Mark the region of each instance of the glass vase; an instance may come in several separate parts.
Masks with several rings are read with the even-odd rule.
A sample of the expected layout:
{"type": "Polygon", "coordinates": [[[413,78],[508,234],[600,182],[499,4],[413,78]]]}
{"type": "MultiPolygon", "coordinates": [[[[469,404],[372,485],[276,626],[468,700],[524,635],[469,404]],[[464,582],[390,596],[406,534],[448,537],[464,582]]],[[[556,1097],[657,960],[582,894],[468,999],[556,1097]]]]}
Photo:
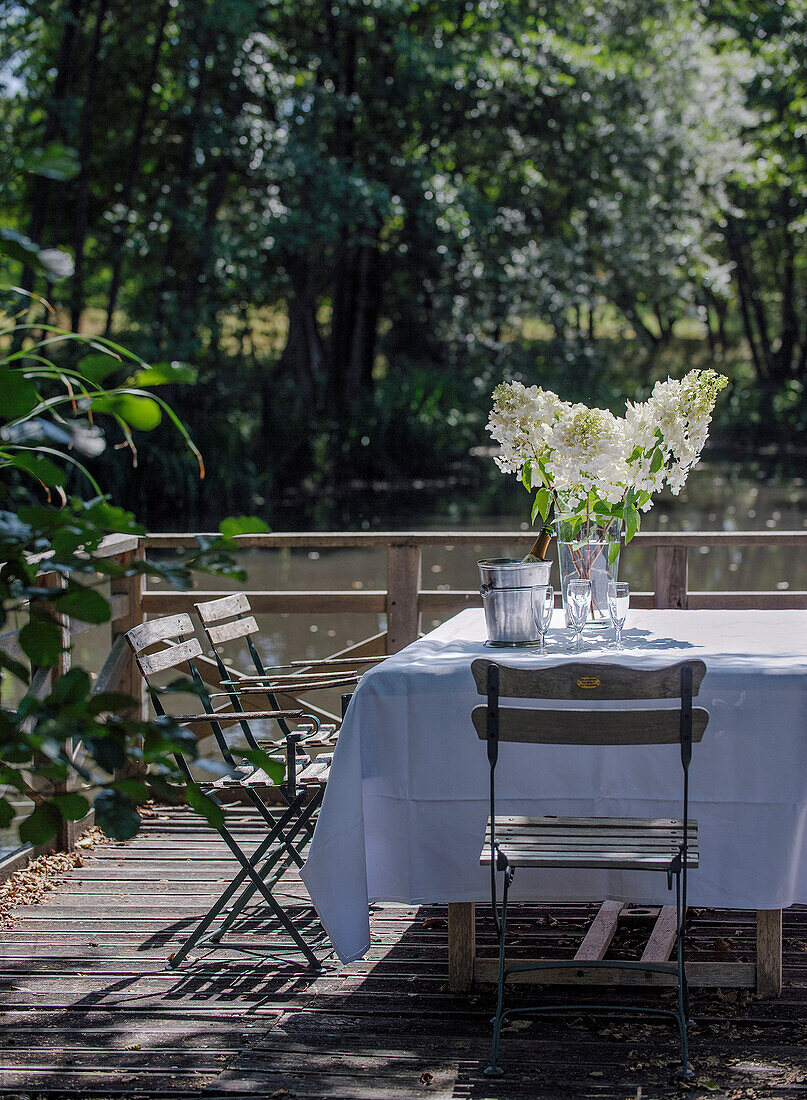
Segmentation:
{"type": "Polygon", "coordinates": [[[613,519],[602,522],[601,518],[593,516],[581,520],[579,516],[560,516],[555,521],[563,606],[566,612],[566,592],[567,582],[574,577],[591,580],[592,596],[589,624],[606,626],[610,623],[607,598],[609,581],[618,579],[619,559],[622,521],[613,519]]]}

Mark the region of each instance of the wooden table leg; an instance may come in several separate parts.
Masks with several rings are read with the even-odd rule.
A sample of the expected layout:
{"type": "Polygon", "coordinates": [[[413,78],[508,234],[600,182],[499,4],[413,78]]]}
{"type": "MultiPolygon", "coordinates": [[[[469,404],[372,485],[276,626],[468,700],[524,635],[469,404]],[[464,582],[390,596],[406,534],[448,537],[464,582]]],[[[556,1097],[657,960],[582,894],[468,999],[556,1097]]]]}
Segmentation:
{"type": "Polygon", "coordinates": [[[782,991],[782,910],[758,910],[757,916],[756,954],[757,958],[757,993],[765,997],[779,997],[782,991]]]}
{"type": "Polygon", "coordinates": [[[470,989],[473,981],[473,972],[475,953],[475,903],[448,903],[449,988],[453,992],[462,992],[470,989]]]}

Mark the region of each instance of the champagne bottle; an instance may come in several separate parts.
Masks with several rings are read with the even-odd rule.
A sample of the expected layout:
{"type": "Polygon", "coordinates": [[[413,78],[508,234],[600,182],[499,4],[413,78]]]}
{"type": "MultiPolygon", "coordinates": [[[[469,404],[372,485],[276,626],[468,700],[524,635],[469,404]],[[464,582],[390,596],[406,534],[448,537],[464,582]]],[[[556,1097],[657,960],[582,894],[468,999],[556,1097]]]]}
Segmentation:
{"type": "Polygon", "coordinates": [[[542,527],[538,536],[526,556],[522,559],[522,563],[528,564],[542,562],[547,560],[548,550],[552,535],[552,530],[551,525],[547,524],[542,527]]]}

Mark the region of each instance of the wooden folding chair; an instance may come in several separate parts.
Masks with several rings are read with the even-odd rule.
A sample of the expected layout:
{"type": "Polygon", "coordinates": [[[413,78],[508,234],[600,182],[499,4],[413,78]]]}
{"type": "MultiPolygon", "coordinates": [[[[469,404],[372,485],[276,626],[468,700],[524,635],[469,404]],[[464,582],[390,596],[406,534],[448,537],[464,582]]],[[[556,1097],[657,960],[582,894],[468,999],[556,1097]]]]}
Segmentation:
{"type": "MultiPolygon", "coordinates": [[[[280,709],[278,697],[331,689],[342,689],[342,715],[351,697],[347,690],[355,687],[365,669],[385,658],[341,658],[311,661],[296,661],[267,670],[252,637],[260,631],[247,598],[242,592],[195,604],[195,609],[216,661],[225,691],[234,710],[242,707],[241,697],[258,694],[267,697],[271,707],[280,709]],[[224,646],[232,642],[245,643],[255,674],[245,674],[228,666],[223,657],[224,646]]],[[[299,742],[300,751],[319,752],[314,765],[326,771],[338,734],[336,723],[321,723],[318,729],[311,729],[299,742]]],[[[282,732],[288,732],[281,718],[279,724],[282,732]]]]}
{"type": "Polygon", "coordinates": [[[576,971],[609,967],[676,976],[677,1010],[640,1008],[634,1005],[587,1005],[585,1010],[639,1012],[673,1017],[679,1028],[681,1051],[680,1077],[689,1078],[687,1028],[690,1023],[685,961],[685,928],[688,868],[698,866],[698,823],[689,819],[689,771],[693,742],[701,740],[708,722],[708,711],[691,705],[707,669],[702,661],[685,661],[661,669],[638,670],[616,665],[579,663],[536,669],[515,668],[478,658],[471,666],[479,694],[487,694],[487,705],[473,708],[472,719],[480,739],[486,740],[490,772],[490,812],[480,863],[490,867],[492,912],[499,942],[498,989],[489,1076],[499,1076],[498,1054],[502,1025],[506,1018],[531,1012],[581,1010],[579,1005],[544,1005],[503,1011],[504,982],[516,972],[566,968],[576,971]],[[668,963],[556,960],[515,964],[504,961],[508,894],[517,867],[622,869],[656,871],[666,875],[668,890],[676,885],[677,961],[668,963]],[[683,774],[683,811],[681,820],[496,816],[495,774],[500,742],[608,746],[679,745],[683,774]],[[562,709],[500,706],[501,698],[525,700],[645,701],[678,699],[678,708],[608,709],[562,709]],[[501,917],[497,902],[496,871],[503,872],[501,917]]]}
{"type": "MultiPolygon", "coordinates": [[[[241,867],[239,871],[182,946],[169,960],[169,965],[177,968],[193,948],[205,942],[218,943],[257,891],[309,964],[319,968],[317,957],[271,891],[291,864],[301,867],[304,861],[298,846],[310,834],[311,820],[322,798],[323,784],[319,778],[298,768],[297,743],[304,735],[288,727],[288,720],[302,721],[306,732],[319,724],[317,718],[300,710],[271,709],[258,711],[215,709],[194,660],[203,654],[189,615],[181,614],[150,621],[130,630],[125,636],[145,680],[156,714],[167,715],[152,677],[173,669],[188,669],[203,708],[202,712],[169,716],[197,732],[199,726],[212,732],[228,774],[213,782],[202,782],[197,785],[222,808],[238,805],[252,806],[265,823],[268,833],[251,856],[247,857],[225,824],[216,829],[241,867]],[[250,748],[259,748],[249,723],[260,719],[285,723],[285,778],[277,785],[267,773],[253,765],[239,765],[222,727],[238,724],[250,748]],[[271,797],[280,789],[285,805],[279,816],[270,809],[271,797]],[[212,932],[207,931],[224,912],[222,923],[212,932]]],[[[183,755],[175,756],[188,783],[194,783],[192,772],[183,755]]]]}

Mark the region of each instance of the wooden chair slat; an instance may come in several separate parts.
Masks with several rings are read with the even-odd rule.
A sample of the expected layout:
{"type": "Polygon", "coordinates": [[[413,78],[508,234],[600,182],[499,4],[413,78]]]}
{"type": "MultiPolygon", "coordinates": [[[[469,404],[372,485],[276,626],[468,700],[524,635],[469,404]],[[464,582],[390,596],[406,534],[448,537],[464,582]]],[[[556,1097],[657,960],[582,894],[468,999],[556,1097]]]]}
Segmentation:
{"type": "Polygon", "coordinates": [[[326,783],[329,775],[332,757],[328,756],[320,756],[298,774],[298,782],[303,785],[314,783],[326,783]]]}
{"type": "MultiPolygon", "coordinates": [[[[678,744],[680,740],[680,713],[676,710],[547,710],[502,707],[499,711],[499,741],[541,744],[617,745],[678,744]]],[[[709,718],[708,712],[701,708],[693,708],[693,742],[702,740],[709,718]]],[[[478,705],[472,712],[474,726],[480,739],[487,740],[487,707],[478,705]]]]}
{"type": "MultiPolygon", "coordinates": [[[[684,823],[670,819],[646,819],[568,818],[547,816],[536,818],[496,818],[496,847],[505,854],[513,866],[565,866],[664,869],[679,851],[684,823]]],[[[697,822],[689,820],[687,834],[687,866],[696,867],[699,860],[697,822]]],[[[489,865],[491,857],[491,823],[488,819],[484,846],[479,859],[483,865],[489,865]]]]}
{"type": "Polygon", "coordinates": [[[241,619],[237,619],[217,625],[205,625],[205,631],[211,643],[215,645],[241,638],[259,631],[258,625],[254,617],[250,616],[241,619]]]}
{"type": "Polygon", "coordinates": [[[189,615],[184,613],[145,622],[129,630],[126,635],[128,642],[134,653],[138,654],[151,645],[163,641],[174,639],[181,636],[185,637],[194,635],[193,623],[189,615]]]}
{"type": "Polygon", "coordinates": [[[510,667],[485,658],[478,658],[472,662],[472,671],[479,694],[486,695],[488,667],[492,664],[498,664],[500,672],[500,698],[525,698],[557,700],[679,699],[681,689],[681,669],[686,663],[693,667],[693,696],[697,695],[706,670],[705,662],[698,660],[684,661],[659,669],[634,669],[619,665],[601,663],[575,662],[562,665],[531,669],[510,667]]]}
{"type": "Polygon", "coordinates": [[[138,654],[136,658],[141,670],[146,677],[178,666],[202,654],[202,648],[196,637],[149,655],[138,654]]]}
{"type": "MultiPolygon", "coordinates": [[[[682,839],[681,833],[663,838],[647,839],[638,839],[634,837],[608,838],[570,836],[561,834],[556,836],[538,836],[501,834],[497,829],[495,842],[499,845],[528,846],[537,850],[554,850],[567,849],[571,852],[592,849],[624,850],[627,848],[646,851],[675,850],[679,847],[682,839]]],[[[697,845],[697,839],[688,834],[688,848],[697,845]]],[[[490,833],[486,837],[486,843],[490,843],[490,833]]]]}
{"type": "MultiPolygon", "coordinates": [[[[669,857],[623,853],[582,854],[572,855],[564,852],[554,853],[533,853],[501,848],[513,867],[552,868],[610,869],[621,870],[665,870],[670,861],[669,857]]],[[[479,863],[484,866],[490,866],[490,852],[483,852],[479,863]]],[[[698,866],[697,858],[691,855],[687,861],[687,867],[694,868],[698,866]]]]}
{"type": "Polygon", "coordinates": [[[194,609],[204,625],[250,611],[250,607],[247,597],[242,593],[236,593],[212,600],[195,604],[194,609]]]}
{"type": "MultiPolygon", "coordinates": [[[[584,817],[549,815],[530,816],[508,815],[496,815],[497,828],[500,823],[506,825],[531,824],[536,822],[549,823],[562,821],[565,827],[577,826],[588,827],[594,822],[599,826],[603,828],[639,827],[644,828],[661,828],[668,826],[681,825],[677,819],[623,818],[619,817],[584,817]]],[[[693,819],[689,819],[690,826],[696,826],[697,822],[693,819]]]]}
{"type": "Polygon", "coordinates": [[[280,718],[300,718],[305,713],[301,710],[271,710],[269,711],[219,711],[180,715],[170,715],[173,719],[179,722],[218,721],[227,721],[231,722],[280,718]]]}
{"type": "Polygon", "coordinates": [[[292,677],[281,679],[274,679],[256,683],[244,684],[240,682],[232,687],[228,687],[228,692],[232,694],[247,695],[252,694],[300,692],[355,685],[359,682],[360,677],[357,673],[348,675],[318,678],[310,677],[292,677]]]}

